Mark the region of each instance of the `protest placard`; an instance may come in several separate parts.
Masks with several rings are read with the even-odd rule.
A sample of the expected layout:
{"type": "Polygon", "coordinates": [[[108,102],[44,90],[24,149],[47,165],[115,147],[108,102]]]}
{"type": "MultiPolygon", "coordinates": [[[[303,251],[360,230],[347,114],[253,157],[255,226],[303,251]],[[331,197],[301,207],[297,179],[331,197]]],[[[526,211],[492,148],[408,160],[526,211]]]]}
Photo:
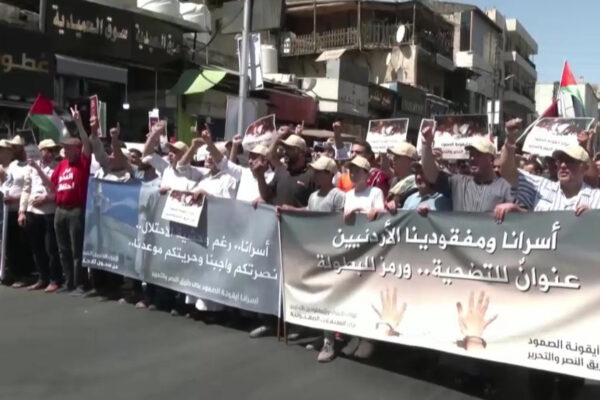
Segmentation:
{"type": "Polygon", "coordinates": [[[471,144],[479,137],[489,137],[489,131],[487,115],[441,115],[434,117],[435,121],[434,141],[433,146],[434,150],[440,151],[444,160],[468,159],[468,153],[464,148],[471,144]]]}
{"type": "Polygon", "coordinates": [[[162,213],[162,219],[182,224],[193,227],[197,227],[200,219],[204,201],[203,195],[196,198],[195,199],[193,193],[173,190],[170,191],[162,213]]]}
{"type": "Polygon", "coordinates": [[[371,146],[374,153],[384,153],[399,142],[406,141],[406,137],[408,129],[409,118],[399,118],[395,119],[387,119],[373,120],[369,121],[369,125],[366,140],[371,146]]]}
{"type": "Polygon", "coordinates": [[[569,146],[578,144],[577,135],[586,130],[590,129],[594,121],[594,118],[542,118],[536,122],[527,135],[523,147],[523,151],[529,153],[544,157],[549,156],[556,150],[563,149],[569,146]]]}
{"type": "Polygon", "coordinates": [[[261,118],[252,123],[246,130],[242,143],[244,150],[250,150],[260,144],[267,146],[269,146],[274,142],[276,129],[275,122],[275,115],[272,114],[261,118]]]}

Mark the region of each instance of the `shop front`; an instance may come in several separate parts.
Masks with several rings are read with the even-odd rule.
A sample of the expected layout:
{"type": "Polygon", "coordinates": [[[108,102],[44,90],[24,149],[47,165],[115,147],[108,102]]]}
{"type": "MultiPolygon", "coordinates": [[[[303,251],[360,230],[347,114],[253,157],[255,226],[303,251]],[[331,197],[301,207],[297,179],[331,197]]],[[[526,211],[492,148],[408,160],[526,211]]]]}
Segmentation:
{"type": "Polygon", "coordinates": [[[42,33],[9,26],[0,25],[0,50],[0,137],[5,137],[13,135],[16,129],[20,129],[23,125],[28,111],[37,94],[41,93],[50,98],[54,95],[53,82],[54,70],[51,53],[49,51],[49,41],[42,33]],[[10,40],[6,38],[15,38],[10,40]]]}

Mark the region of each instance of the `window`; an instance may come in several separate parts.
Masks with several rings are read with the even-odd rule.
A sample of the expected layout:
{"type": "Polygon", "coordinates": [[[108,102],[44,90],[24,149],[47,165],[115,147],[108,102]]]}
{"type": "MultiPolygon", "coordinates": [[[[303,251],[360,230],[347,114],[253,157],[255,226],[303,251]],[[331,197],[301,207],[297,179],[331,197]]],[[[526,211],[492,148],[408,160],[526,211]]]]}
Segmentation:
{"type": "Polygon", "coordinates": [[[460,33],[460,51],[471,51],[471,18],[472,12],[470,11],[468,12],[464,12],[461,14],[460,33]]]}

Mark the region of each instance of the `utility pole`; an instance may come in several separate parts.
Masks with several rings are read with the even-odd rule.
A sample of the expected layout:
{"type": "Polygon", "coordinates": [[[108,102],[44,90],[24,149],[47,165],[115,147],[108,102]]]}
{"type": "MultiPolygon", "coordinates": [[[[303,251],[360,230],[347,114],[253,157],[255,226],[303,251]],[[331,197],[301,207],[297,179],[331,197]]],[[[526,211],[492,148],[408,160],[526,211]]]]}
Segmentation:
{"type": "Polygon", "coordinates": [[[252,0],[243,0],[243,16],[242,39],[240,52],[239,91],[238,115],[237,124],[237,133],[242,134],[244,133],[246,127],[244,126],[245,116],[245,105],[248,94],[249,85],[248,78],[249,43],[249,36],[251,24],[252,0]]]}

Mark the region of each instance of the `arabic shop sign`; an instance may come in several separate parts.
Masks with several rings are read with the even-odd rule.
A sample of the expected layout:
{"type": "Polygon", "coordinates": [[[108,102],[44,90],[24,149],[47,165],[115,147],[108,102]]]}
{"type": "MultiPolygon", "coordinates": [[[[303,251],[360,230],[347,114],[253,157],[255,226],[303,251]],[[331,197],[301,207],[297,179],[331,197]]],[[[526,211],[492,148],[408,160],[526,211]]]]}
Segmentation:
{"type": "Polygon", "coordinates": [[[132,12],[87,2],[83,8],[80,1],[74,0],[49,0],[48,5],[46,27],[55,51],[68,54],[90,56],[101,56],[127,60],[133,60],[146,64],[162,64],[179,58],[183,41],[181,30],[175,26],[132,12]]]}
{"type": "Polygon", "coordinates": [[[177,60],[182,55],[183,35],[181,30],[174,26],[142,15],[134,14],[133,17],[134,30],[133,28],[134,35],[132,39],[133,43],[132,58],[140,62],[147,64],[162,64],[166,62],[177,60]]]}
{"type": "Polygon", "coordinates": [[[53,87],[51,55],[48,51],[49,43],[45,36],[36,32],[0,25],[0,38],[14,38],[14,40],[0,40],[0,93],[9,96],[18,96],[28,98],[32,98],[41,93],[49,97],[53,97],[53,87]]]}
{"type": "Polygon", "coordinates": [[[396,96],[394,92],[388,89],[375,85],[370,84],[369,87],[369,101],[368,105],[369,109],[385,111],[393,111],[396,96]]]}

